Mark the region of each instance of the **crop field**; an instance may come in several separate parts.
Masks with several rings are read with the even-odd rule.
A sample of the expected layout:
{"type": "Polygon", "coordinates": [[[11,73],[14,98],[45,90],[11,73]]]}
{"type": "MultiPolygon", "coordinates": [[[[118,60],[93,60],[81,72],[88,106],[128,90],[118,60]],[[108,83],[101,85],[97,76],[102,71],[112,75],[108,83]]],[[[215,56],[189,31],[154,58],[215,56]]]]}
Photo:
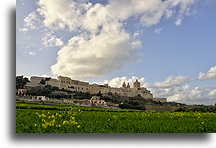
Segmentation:
{"type": "Polygon", "coordinates": [[[216,133],[216,113],[183,112],[161,112],[143,111],[131,110],[109,109],[99,108],[93,107],[77,106],[49,104],[21,103],[16,103],[16,132],[19,133],[216,133]]]}

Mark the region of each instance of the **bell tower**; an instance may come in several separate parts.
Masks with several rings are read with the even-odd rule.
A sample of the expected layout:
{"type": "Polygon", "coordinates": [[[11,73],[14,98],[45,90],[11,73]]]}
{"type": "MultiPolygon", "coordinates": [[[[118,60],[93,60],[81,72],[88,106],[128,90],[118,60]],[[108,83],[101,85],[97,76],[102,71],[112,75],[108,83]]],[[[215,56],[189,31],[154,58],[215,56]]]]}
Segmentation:
{"type": "Polygon", "coordinates": [[[126,84],[125,81],[122,85],[123,88],[126,88],[126,84]]]}
{"type": "Polygon", "coordinates": [[[130,86],[128,82],[127,84],[127,88],[130,88],[130,86]]]}

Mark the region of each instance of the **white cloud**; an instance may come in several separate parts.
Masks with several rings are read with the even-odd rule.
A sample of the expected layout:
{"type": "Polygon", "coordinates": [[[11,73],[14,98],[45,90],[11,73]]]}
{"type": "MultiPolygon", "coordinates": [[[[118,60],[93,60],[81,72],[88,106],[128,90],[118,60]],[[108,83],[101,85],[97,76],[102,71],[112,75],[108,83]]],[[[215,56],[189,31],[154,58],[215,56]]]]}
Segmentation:
{"type": "Polygon", "coordinates": [[[180,85],[183,83],[190,81],[192,80],[187,76],[180,76],[182,75],[175,77],[171,76],[167,77],[165,81],[162,82],[158,82],[154,83],[153,87],[162,88],[167,88],[175,86],[180,85]]]}
{"type": "Polygon", "coordinates": [[[154,97],[163,97],[167,98],[168,101],[172,101],[181,103],[192,104],[201,104],[212,105],[215,103],[216,89],[212,87],[190,87],[190,85],[185,83],[192,82],[193,80],[186,76],[181,76],[173,77],[169,76],[164,82],[158,82],[153,85],[149,87],[150,91],[153,93],[154,97]]]}
{"type": "Polygon", "coordinates": [[[145,85],[149,85],[146,83],[145,84],[145,79],[143,77],[139,78],[135,76],[131,76],[131,78],[125,77],[118,77],[114,78],[111,80],[106,80],[102,83],[105,84],[107,84],[112,87],[116,87],[118,88],[123,86],[121,85],[125,82],[126,84],[129,83],[131,88],[133,87],[133,83],[137,80],[136,79],[141,83],[141,86],[145,85]]]}
{"type": "Polygon", "coordinates": [[[111,12],[114,17],[115,15],[118,19],[123,20],[133,16],[138,16],[140,21],[141,22],[143,26],[147,26],[148,27],[159,23],[161,19],[165,16],[166,18],[170,18],[172,15],[173,17],[176,12],[177,17],[176,19],[177,25],[181,25],[180,24],[186,14],[188,17],[190,14],[191,6],[198,0],[167,0],[163,1],[159,0],[144,0],[140,1],[134,0],[117,0],[119,1],[113,0],[109,0],[109,4],[108,8],[112,10],[111,12]]]}
{"type": "MultiPolygon", "coordinates": [[[[106,80],[102,83],[100,84],[109,84],[109,86],[114,87],[121,87],[124,81],[127,85],[128,82],[132,88],[133,86],[133,82],[135,82],[136,78],[141,84],[141,86],[146,88],[151,91],[154,97],[167,98],[168,101],[172,101],[181,103],[190,104],[202,104],[211,105],[215,104],[216,89],[212,87],[192,87],[188,84],[183,84],[183,79],[185,83],[189,82],[186,80],[188,80],[187,76],[179,76],[175,78],[171,78],[175,81],[179,81],[174,84],[174,83],[168,87],[160,87],[162,86],[156,87],[155,85],[151,85],[145,81],[145,80],[142,76],[141,78],[134,76],[130,76],[132,77],[117,77],[110,80],[106,80]]],[[[162,82],[157,82],[160,83],[162,82]]]]}
{"type": "Polygon", "coordinates": [[[153,93],[154,97],[163,97],[167,98],[168,101],[172,101],[181,103],[192,104],[203,104],[212,105],[215,103],[216,89],[212,87],[190,87],[190,85],[186,83],[190,82],[194,82],[194,79],[192,79],[187,76],[176,76],[178,77],[168,76],[165,81],[161,82],[157,82],[153,84],[153,85],[149,87],[150,91],[153,93]]]}
{"type": "Polygon", "coordinates": [[[45,34],[42,38],[42,44],[47,47],[51,47],[55,46],[60,47],[64,45],[63,41],[59,38],[58,38],[54,35],[53,35],[50,33],[45,33],[45,34]]]}
{"type": "Polygon", "coordinates": [[[200,72],[198,78],[198,79],[202,80],[206,79],[210,79],[214,78],[215,80],[216,76],[216,66],[212,67],[211,67],[207,73],[204,73],[200,72]]]}
{"type": "Polygon", "coordinates": [[[51,67],[53,74],[58,75],[66,75],[75,78],[83,79],[84,78],[96,77],[104,75],[114,70],[121,68],[124,64],[130,60],[133,54],[135,59],[140,58],[136,54],[137,52],[133,49],[139,49],[141,46],[141,41],[137,39],[137,40],[123,28],[123,21],[128,19],[128,18],[136,15],[140,15],[140,21],[145,26],[150,26],[159,23],[161,18],[166,13],[166,8],[171,7],[171,1],[164,3],[158,0],[134,1],[135,0],[117,1],[110,0],[107,5],[86,3],[81,5],[74,2],[69,3],[66,5],[62,2],[54,3],[59,7],[51,7],[49,2],[41,0],[42,4],[42,8],[45,8],[42,13],[45,17],[44,22],[46,26],[55,24],[59,28],[63,28],[67,27],[71,30],[77,31],[80,27],[83,33],[74,37],[69,40],[67,45],[66,45],[59,51],[56,64],[51,67]],[[55,11],[51,9],[59,11],[52,16],[53,18],[47,17],[50,15],[50,11],[55,11]]]}
{"type": "Polygon", "coordinates": [[[157,34],[159,34],[162,30],[162,28],[157,28],[153,31],[157,34]]]}
{"type": "Polygon", "coordinates": [[[99,35],[95,35],[91,36],[91,39],[88,35],[78,36],[74,37],[69,40],[67,45],[62,48],[58,53],[57,63],[51,67],[53,74],[58,75],[65,75],[69,76],[73,78],[80,79],[101,76],[121,67],[130,59],[133,52],[141,46],[141,43],[138,41],[133,41],[128,34],[123,31],[117,29],[113,26],[108,26],[110,31],[105,31],[99,35]]]}
{"type": "Polygon", "coordinates": [[[190,16],[190,15],[194,13],[190,11],[192,10],[191,9],[192,5],[197,1],[195,0],[175,0],[172,2],[173,6],[178,5],[179,5],[179,12],[177,17],[175,23],[177,26],[181,25],[182,21],[184,18],[184,16],[190,16]]]}
{"type": "Polygon", "coordinates": [[[168,102],[169,101],[173,101],[182,103],[191,104],[204,104],[211,105],[215,104],[216,89],[215,88],[207,87],[201,87],[189,88],[185,89],[182,87],[181,86],[182,90],[180,91],[176,91],[176,93],[172,95],[167,97],[168,102]]]}
{"type": "Polygon", "coordinates": [[[181,18],[177,18],[175,22],[176,25],[179,26],[181,25],[182,21],[182,19],[181,18]]]}
{"type": "Polygon", "coordinates": [[[35,56],[37,54],[35,52],[29,51],[28,50],[28,54],[32,56],[35,56]]]}
{"type": "Polygon", "coordinates": [[[26,31],[38,29],[40,25],[39,25],[41,21],[38,16],[38,15],[34,10],[33,12],[27,15],[24,19],[24,26],[23,28],[19,28],[19,31],[24,32],[28,32],[26,31]]]}
{"type": "Polygon", "coordinates": [[[134,17],[146,28],[159,23],[164,17],[168,19],[172,16],[177,16],[177,20],[182,20],[185,15],[189,15],[191,5],[197,0],[168,0],[164,1],[158,0],[144,0],[140,1],[134,0],[108,0],[107,4],[98,4],[100,3],[93,4],[87,1],[63,0],[38,0],[38,9],[28,15],[25,19],[25,28],[21,29],[23,31],[27,31],[30,29],[37,29],[35,24],[38,22],[46,29],[54,31],[67,29],[69,31],[77,34],[68,40],[67,44],[64,45],[60,38],[57,38],[53,35],[43,37],[43,44],[48,47],[53,46],[63,46],[58,53],[57,58],[57,62],[51,67],[53,74],[69,76],[73,78],[88,78],[101,76],[107,74],[112,71],[121,68],[126,63],[132,59],[135,61],[139,61],[138,51],[136,50],[142,47],[141,41],[134,36],[135,34],[127,32],[124,28],[124,24],[129,18],[134,17]],[[40,17],[40,23],[38,20],[40,17]]]}

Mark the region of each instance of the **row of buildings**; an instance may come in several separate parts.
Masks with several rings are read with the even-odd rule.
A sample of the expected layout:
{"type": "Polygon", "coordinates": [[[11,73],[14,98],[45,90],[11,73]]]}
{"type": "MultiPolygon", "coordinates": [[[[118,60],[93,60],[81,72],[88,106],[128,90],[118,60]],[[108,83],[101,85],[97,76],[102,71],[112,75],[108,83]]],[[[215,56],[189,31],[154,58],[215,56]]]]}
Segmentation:
{"type": "Polygon", "coordinates": [[[30,83],[29,81],[25,86],[27,88],[29,88],[37,86],[42,86],[49,85],[57,87],[61,89],[80,92],[87,92],[91,94],[95,94],[99,93],[104,94],[112,93],[113,94],[117,94],[121,96],[131,97],[140,96],[146,99],[150,99],[155,101],[166,102],[166,98],[154,98],[152,93],[148,90],[145,88],[140,86],[140,82],[137,80],[133,83],[133,87],[130,86],[128,82],[127,86],[125,82],[122,84],[122,87],[118,88],[111,87],[107,84],[102,85],[96,84],[90,84],[87,82],[80,81],[71,79],[72,78],[60,76],[57,78],[56,79],[52,78],[40,77],[36,76],[32,76],[30,79],[30,83]]]}

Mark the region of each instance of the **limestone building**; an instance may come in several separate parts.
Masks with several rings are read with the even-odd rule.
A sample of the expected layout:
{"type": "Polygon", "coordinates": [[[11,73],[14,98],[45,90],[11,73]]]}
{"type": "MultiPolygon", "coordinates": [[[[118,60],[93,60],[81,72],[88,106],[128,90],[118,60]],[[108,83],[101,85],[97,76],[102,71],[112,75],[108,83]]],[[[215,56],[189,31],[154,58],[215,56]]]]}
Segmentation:
{"type": "MultiPolygon", "coordinates": [[[[152,99],[150,100],[160,101],[160,98],[153,98],[153,94],[150,91],[143,87],[140,87],[140,83],[137,79],[133,84],[133,87],[131,88],[128,82],[126,86],[126,84],[125,82],[123,83],[121,88],[115,88],[111,87],[107,84],[103,85],[95,84],[90,84],[87,82],[80,81],[71,79],[72,78],[60,76],[57,79],[41,77],[32,76],[30,79],[30,83],[29,81],[26,85],[27,89],[28,87],[43,86],[48,85],[55,86],[61,89],[63,88],[67,90],[81,92],[87,92],[91,94],[96,94],[100,92],[100,93],[105,94],[111,93],[121,95],[119,96],[124,96],[131,97],[140,96],[146,99],[152,99]],[[43,82],[43,83],[40,82],[44,81],[43,82]]],[[[164,99],[163,97],[163,101],[164,103],[164,99]]]]}

